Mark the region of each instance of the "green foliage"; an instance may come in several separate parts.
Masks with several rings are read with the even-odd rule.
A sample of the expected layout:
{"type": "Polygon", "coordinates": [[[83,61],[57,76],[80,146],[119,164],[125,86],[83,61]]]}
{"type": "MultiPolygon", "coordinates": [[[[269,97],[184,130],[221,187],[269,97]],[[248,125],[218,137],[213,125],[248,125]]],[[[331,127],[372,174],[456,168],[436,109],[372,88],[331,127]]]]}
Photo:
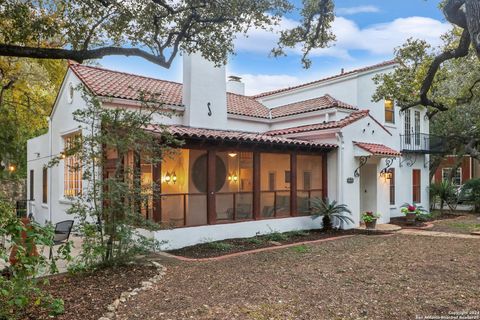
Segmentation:
{"type": "Polygon", "coordinates": [[[404,203],[401,207],[401,212],[406,215],[408,213],[414,213],[418,216],[419,215],[428,213],[428,211],[421,206],[416,205],[407,203],[404,203]]]}
{"type": "Polygon", "coordinates": [[[206,58],[217,63],[224,63],[229,55],[234,53],[234,40],[253,28],[271,30],[280,23],[281,19],[293,15],[301,16],[300,24],[289,30],[284,30],[281,34],[278,48],[273,51],[277,55],[284,54],[285,48],[302,47],[302,63],[308,67],[311,62],[306,56],[313,49],[326,47],[334,38],[330,31],[334,16],[334,0],[303,0],[301,10],[297,5],[297,1],[287,0],[200,1],[194,0],[174,1],[140,0],[131,2],[119,1],[75,0],[26,0],[22,1],[4,0],[0,10],[0,44],[16,45],[32,48],[31,53],[38,47],[59,48],[68,48],[74,51],[75,55],[59,55],[65,58],[81,60],[100,58],[104,55],[136,55],[168,68],[179,51],[190,53],[199,52],[206,58]],[[100,54],[92,57],[91,53],[100,54]]]}
{"type": "Polygon", "coordinates": [[[60,61],[40,60],[21,58],[0,57],[0,178],[19,178],[26,177],[26,146],[27,140],[44,133],[47,127],[47,117],[50,113],[56,93],[59,89],[61,78],[65,73],[66,62],[60,61]],[[13,164],[15,171],[9,173],[8,166],[13,164]]]}
{"type": "Polygon", "coordinates": [[[439,201],[440,205],[440,210],[443,211],[444,204],[448,205],[451,211],[453,205],[457,203],[457,191],[455,186],[449,181],[443,181],[439,183],[431,184],[429,188],[430,196],[433,205],[434,204],[439,201]]]}
{"type": "Polygon", "coordinates": [[[263,244],[264,242],[264,240],[258,237],[251,237],[253,238],[248,238],[244,240],[248,243],[249,243],[257,245],[263,244]]]}
{"type": "Polygon", "coordinates": [[[370,211],[369,211],[362,213],[361,218],[361,220],[364,222],[372,222],[377,219],[381,217],[380,213],[374,213],[370,211]]]}
{"type": "MultiPolygon", "coordinates": [[[[46,310],[53,316],[63,312],[63,301],[53,298],[49,295],[42,292],[39,288],[40,280],[36,278],[47,271],[53,272],[57,271],[56,263],[57,257],[51,261],[36,252],[36,247],[53,245],[54,230],[51,226],[43,227],[32,221],[26,226],[16,216],[12,205],[0,200],[0,238],[5,237],[9,239],[9,249],[0,245],[0,264],[9,265],[10,257],[17,261],[14,264],[3,270],[0,280],[0,319],[12,319],[23,318],[27,308],[32,307],[42,308],[46,310]],[[11,257],[9,254],[10,250],[15,250],[11,257]]],[[[62,258],[68,258],[69,248],[62,251],[62,258]]]]}
{"type": "MultiPolygon", "coordinates": [[[[132,259],[136,255],[158,250],[160,243],[144,233],[158,229],[159,225],[145,219],[141,212],[144,204],[158,196],[158,186],[155,182],[150,185],[142,184],[140,165],[140,161],[154,166],[160,162],[163,157],[175,152],[175,148],[183,143],[176,139],[161,125],[157,126],[154,133],[145,129],[156,124],[154,116],[171,116],[164,111],[163,103],[157,100],[157,96],[142,92],[138,93],[141,105],[135,110],[119,108],[109,109],[102,107],[101,102],[87,91],[83,89],[83,97],[87,103],[87,107],[74,112],[74,118],[80,125],[83,134],[62,154],[66,156],[75,155],[79,160],[79,168],[70,168],[82,170],[84,180],[88,181],[87,186],[78,197],[72,197],[72,204],[68,212],[76,217],[78,229],[83,238],[81,254],[75,259],[75,264],[71,266],[70,271],[88,270],[103,265],[122,263],[132,259]],[[97,168],[108,168],[108,175],[104,176],[97,168]],[[137,165],[129,165],[127,159],[132,159],[137,165]],[[142,229],[148,231],[142,233],[142,229]]],[[[51,162],[52,167],[62,160],[61,155],[51,162]]]]}
{"type": "Polygon", "coordinates": [[[335,220],[337,221],[340,228],[343,227],[343,224],[354,223],[354,221],[349,217],[345,214],[351,215],[351,212],[345,204],[339,204],[335,201],[330,202],[329,199],[313,198],[311,201],[311,213],[315,218],[322,217],[323,227],[324,230],[328,230],[333,228],[335,220]]]}
{"type": "Polygon", "coordinates": [[[288,240],[288,234],[284,233],[281,233],[277,231],[272,230],[271,232],[263,236],[266,241],[272,241],[279,242],[288,240]]]}
{"type": "Polygon", "coordinates": [[[480,178],[475,178],[477,179],[473,179],[469,180],[463,185],[460,196],[465,202],[474,206],[475,213],[476,212],[480,212],[480,178]]]}
{"type": "Polygon", "coordinates": [[[219,241],[217,242],[211,242],[207,244],[208,248],[213,250],[222,251],[228,251],[235,247],[234,245],[226,242],[219,241]]]}

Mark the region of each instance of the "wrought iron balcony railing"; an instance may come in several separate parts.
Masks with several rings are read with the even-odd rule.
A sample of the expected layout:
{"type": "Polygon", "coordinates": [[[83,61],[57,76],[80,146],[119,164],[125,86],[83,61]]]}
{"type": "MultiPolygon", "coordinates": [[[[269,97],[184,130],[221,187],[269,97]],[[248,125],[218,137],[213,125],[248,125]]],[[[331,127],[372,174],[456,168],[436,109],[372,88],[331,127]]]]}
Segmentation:
{"type": "Polygon", "coordinates": [[[411,133],[413,134],[400,135],[400,146],[401,152],[420,153],[427,154],[438,153],[442,153],[446,151],[446,141],[444,137],[434,135],[419,133],[411,133]]]}

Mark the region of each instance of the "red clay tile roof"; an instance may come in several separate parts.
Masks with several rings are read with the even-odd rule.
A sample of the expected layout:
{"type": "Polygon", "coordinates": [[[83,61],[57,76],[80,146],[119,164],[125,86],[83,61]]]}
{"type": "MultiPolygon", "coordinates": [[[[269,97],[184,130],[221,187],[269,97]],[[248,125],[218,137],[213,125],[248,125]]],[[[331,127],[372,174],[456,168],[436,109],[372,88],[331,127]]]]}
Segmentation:
{"type": "Polygon", "coordinates": [[[374,155],[384,155],[395,156],[399,156],[402,154],[401,153],[393,149],[382,144],[368,143],[358,142],[354,142],[355,145],[374,155]]]}
{"type": "MultiPolygon", "coordinates": [[[[336,145],[302,140],[279,137],[275,137],[264,134],[236,131],[219,130],[199,128],[180,126],[168,126],[167,130],[171,133],[181,138],[196,138],[216,140],[227,141],[234,141],[258,143],[262,143],[282,145],[291,145],[331,149],[337,147],[336,145]]],[[[145,129],[154,132],[158,132],[159,127],[152,125],[145,129]]]]}
{"type": "Polygon", "coordinates": [[[271,111],[271,117],[276,118],[308,112],[316,111],[335,107],[353,110],[358,110],[358,108],[338,100],[327,94],[322,97],[306,100],[285,105],[274,108],[271,111]]]}
{"type": "Polygon", "coordinates": [[[353,112],[348,116],[341,120],[337,121],[333,121],[316,124],[300,126],[289,128],[277,130],[269,131],[266,134],[274,136],[277,135],[283,135],[304,132],[312,131],[329,129],[340,128],[344,127],[352,123],[369,115],[369,110],[360,110],[362,111],[353,112]]]}
{"type": "MultiPolygon", "coordinates": [[[[99,96],[113,98],[119,98],[131,100],[139,100],[139,90],[160,95],[158,99],[169,105],[182,105],[182,84],[174,82],[162,80],[95,67],[78,64],[70,64],[70,68],[83,82],[90,91],[99,96]]],[[[238,115],[269,119],[319,110],[336,107],[355,110],[356,108],[327,95],[317,98],[294,103],[270,109],[251,97],[229,93],[227,95],[227,103],[228,113],[238,115]]]]}
{"type": "Polygon", "coordinates": [[[291,87],[274,90],[258,94],[253,96],[255,98],[259,98],[269,96],[274,94],[288,91],[319,83],[327,81],[356,73],[359,73],[379,68],[396,64],[395,60],[389,60],[391,61],[386,61],[373,65],[357,69],[339,74],[321,79],[291,87]]]}

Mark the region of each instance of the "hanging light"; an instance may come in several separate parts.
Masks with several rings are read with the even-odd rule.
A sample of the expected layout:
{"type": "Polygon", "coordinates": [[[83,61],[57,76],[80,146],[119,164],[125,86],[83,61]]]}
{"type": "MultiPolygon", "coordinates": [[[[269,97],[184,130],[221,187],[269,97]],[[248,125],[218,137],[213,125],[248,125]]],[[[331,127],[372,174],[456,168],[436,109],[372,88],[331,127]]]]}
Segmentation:
{"type": "Polygon", "coordinates": [[[227,154],[232,158],[236,157],[237,155],[238,154],[234,152],[231,152],[227,154]]]}

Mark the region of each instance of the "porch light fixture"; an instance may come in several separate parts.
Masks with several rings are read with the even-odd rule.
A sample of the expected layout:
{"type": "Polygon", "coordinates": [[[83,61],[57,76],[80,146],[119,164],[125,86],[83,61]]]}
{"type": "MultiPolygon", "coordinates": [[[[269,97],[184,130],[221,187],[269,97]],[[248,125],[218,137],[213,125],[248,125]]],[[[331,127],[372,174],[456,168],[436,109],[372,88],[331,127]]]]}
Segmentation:
{"type": "Polygon", "coordinates": [[[236,157],[237,155],[238,154],[234,152],[231,152],[227,154],[232,158],[236,157]]]}
{"type": "Polygon", "coordinates": [[[9,165],[8,169],[10,172],[14,172],[16,168],[14,165],[9,165]]]}
{"type": "Polygon", "coordinates": [[[386,167],[383,169],[382,169],[380,173],[380,177],[382,177],[388,180],[392,179],[393,175],[391,170],[390,168],[393,163],[393,162],[395,159],[395,157],[390,157],[392,158],[388,158],[384,161],[386,162],[386,167]]]}
{"type": "Polygon", "coordinates": [[[388,180],[391,180],[393,176],[392,172],[389,170],[387,171],[382,171],[380,174],[380,176],[388,180]]]}
{"type": "Polygon", "coordinates": [[[238,176],[234,173],[232,173],[228,175],[228,181],[234,182],[234,183],[238,181],[238,176]]]}
{"type": "Polygon", "coordinates": [[[167,172],[164,178],[164,182],[168,184],[172,182],[174,184],[175,184],[177,180],[177,176],[176,176],[175,172],[170,173],[168,172],[167,172]]]}

